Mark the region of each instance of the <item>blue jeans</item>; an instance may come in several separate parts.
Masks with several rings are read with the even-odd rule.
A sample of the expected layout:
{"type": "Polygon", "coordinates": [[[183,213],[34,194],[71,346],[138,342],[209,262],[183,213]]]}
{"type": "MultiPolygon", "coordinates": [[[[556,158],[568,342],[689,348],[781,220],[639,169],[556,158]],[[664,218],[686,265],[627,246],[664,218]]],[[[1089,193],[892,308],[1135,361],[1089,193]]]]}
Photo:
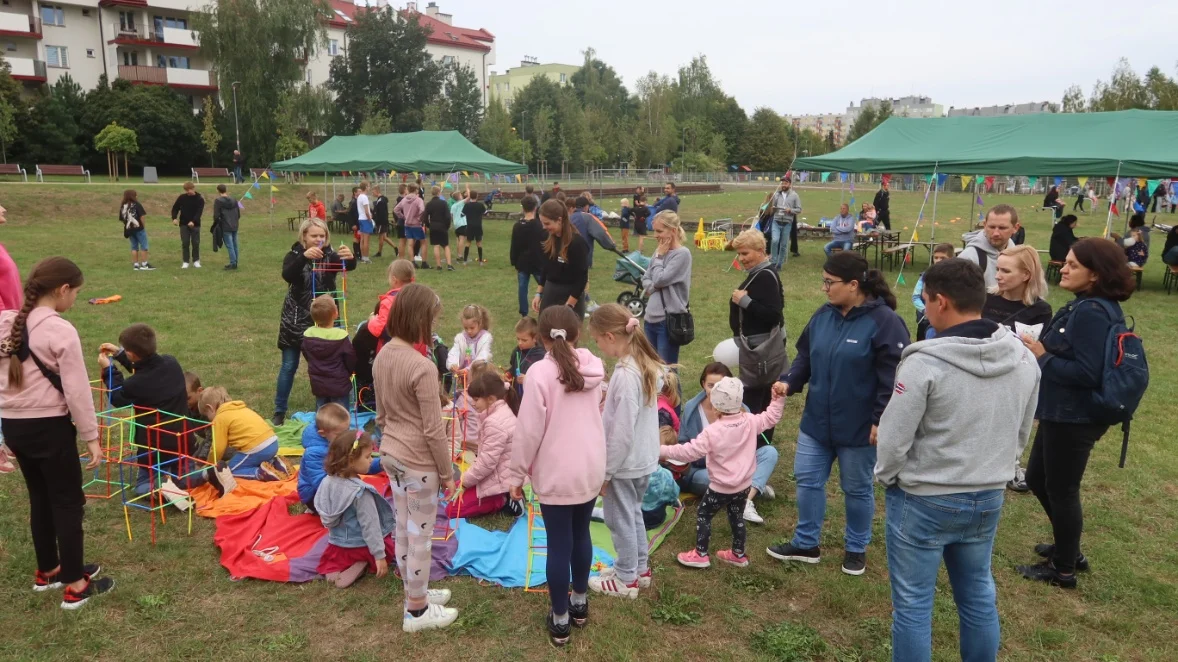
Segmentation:
{"type": "Polygon", "coordinates": [[[1174,247],[1163,254],[1162,259],[1164,263],[1170,266],[1178,265],[1178,247],[1174,247]]]}
{"type": "Polygon", "coordinates": [[[334,403],[339,404],[350,412],[352,408],[351,396],[349,395],[338,397],[316,397],[316,410],[329,403],[334,403]]]}
{"type": "Polygon", "coordinates": [[[299,365],[301,352],[299,348],[281,348],[282,360],[280,370],[278,374],[275,401],[275,413],[283,413],[287,411],[289,397],[299,365]]]}
{"type": "Polygon", "coordinates": [[[680,346],[670,341],[666,320],[658,322],[644,322],[644,330],[645,336],[654,347],[657,353],[667,365],[678,364],[680,346]]]}
{"type": "Polygon", "coordinates": [[[965,662],[993,662],[996,658],[1000,641],[1000,628],[991,563],[993,545],[1004,499],[1003,489],[925,497],[908,494],[896,486],[886,492],[886,541],[893,607],[893,661],[923,662],[931,659],[933,605],[939,567],[944,560],[959,617],[961,659],[965,662]]]}
{"type": "Polygon", "coordinates": [[[237,232],[225,232],[223,235],[223,239],[229,258],[229,264],[233,265],[237,265],[238,261],[238,249],[237,232]]]}
{"type": "Polygon", "coordinates": [[[129,239],[130,241],[132,251],[149,251],[149,244],[146,232],[145,230],[141,228],[130,235],[129,239]]]}
{"type": "Polygon", "coordinates": [[[276,457],[279,447],[276,439],[265,446],[250,454],[239,452],[233,455],[227,464],[233,476],[241,478],[253,479],[257,478],[259,468],[263,463],[268,462],[276,457]]]}
{"type": "Polygon", "coordinates": [[[770,222],[772,242],[770,259],[772,264],[775,268],[779,268],[787,261],[789,253],[789,247],[790,233],[792,222],[780,223],[774,220],[770,222]]]}
{"type": "Polygon", "coordinates": [[[795,548],[808,549],[818,547],[820,534],[825,519],[826,499],[825,486],[836,458],[840,466],[840,485],[845,497],[846,523],[844,541],[847,552],[864,553],[871,540],[874,508],[873,473],[877,449],[873,446],[833,446],[822,444],[799,430],[794,468],[798,509],[798,523],[791,543],[795,548]]]}
{"type": "Polygon", "coordinates": [[[534,274],[523,272],[517,272],[518,296],[519,310],[521,317],[530,315],[530,301],[528,296],[531,279],[534,277],[537,283],[541,283],[541,278],[540,274],[534,274]]]}
{"type": "Polygon", "coordinates": [[[835,240],[826,244],[824,248],[825,253],[831,257],[833,249],[837,247],[842,249],[844,251],[849,251],[853,246],[853,241],[835,240]]]}
{"type": "MultiPolygon", "coordinates": [[[[757,489],[758,493],[763,493],[766,485],[776,466],[779,455],[777,450],[772,446],[767,445],[756,449],[756,465],[752,479],[752,487],[757,489]]],[[[681,488],[697,496],[702,496],[708,488],[709,478],[707,469],[692,466],[685,474],[681,482],[681,488]]]]}
{"type": "Polygon", "coordinates": [[[234,173],[235,183],[243,183],[242,174],[242,170],[240,166],[235,166],[234,173]]]}

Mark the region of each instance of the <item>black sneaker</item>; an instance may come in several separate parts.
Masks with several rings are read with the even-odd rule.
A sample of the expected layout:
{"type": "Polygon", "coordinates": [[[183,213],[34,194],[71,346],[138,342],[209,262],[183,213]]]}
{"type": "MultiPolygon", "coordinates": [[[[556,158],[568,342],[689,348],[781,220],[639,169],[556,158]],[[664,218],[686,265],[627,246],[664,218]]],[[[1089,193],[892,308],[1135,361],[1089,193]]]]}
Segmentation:
{"type": "Polygon", "coordinates": [[[92,598],[109,592],[114,588],[115,582],[112,578],[106,577],[89,580],[82,591],[75,591],[67,586],[63,594],[63,600],[60,608],[67,610],[75,610],[80,608],[92,598]]]}
{"type": "Polygon", "coordinates": [[[1030,489],[1026,482],[1025,475],[1025,469],[1018,465],[1013,479],[1007,483],[1007,488],[1017,493],[1026,493],[1030,491],[1030,489]]]}
{"type": "MultiPolygon", "coordinates": [[[[1037,544],[1034,549],[1035,554],[1046,559],[1052,559],[1055,552],[1055,544],[1037,544]]],[[[1088,572],[1090,568],[1088,560],[1081,552],[1076,559],[1075,570],[1082,572],[1088,572]]]]}
{"type": "Polygon", "coordinates": [[[450,264],[448,265],[447,266],[447,270],[450,271],[455,271],[454,265],[450,264]]]}
{"type": "Polygon", "coordinates": [[[820,562],[821,554],[820,547],[808,549],[803,549],[795,548],[792,544],[785,543],[771,546],[766,549],[767,554],[776,559],[783,561],[796,561],[811,564],[816,564],[820,562]]]}
{"type": "Polygon", "coordinates": [[[523,515],[525,511],[522,500],[509,499],[500,511],[513,517],[519,517],[523,515]]]}
{"type": "Polygon", "coordinates": [[[866,566],[866,557],[865,553],[857,553],[846,551],[841,568],[843,573],[854,576],[858,576],[864,574],[866,566]]]}
{"type": "Polygon", "coordinates": [[[588,600],[584,604],[577,606],[570,601],[569,610],[570,622],[575,626],[579,628],[584,628],[587,624],[589,616],[589,611],[588,600]]]}
{"type": "Polygon", "coordinates": [[[284,423],[285,419],[285,412],[276,412],[272,416],[271,422],[274,427],[282,427],[284,423]]]}
{"type": "MultiPolygon", "coordinates": [[[[62,584],[56,579],[60,574],[48,577],[39,570],[35,571],[34,591],[41,592],[61,588],[62,584]]],[[[82,569],[84,577],[89,580],[98,576],[102,569],[101,564],[85,564],[82,569]]]]}
{"type": "Polygon", "coordinates": [[[139,270],[144,271],[151,271],[156,269],[155,267],[146,262],[141,264],[139,270]]]}
{"type": "Polygon", "coordinates": [[[570,623],[559,625],[555,623],[553,614],[549,610],[546,621],[550,642],[553,646],[559,648],[565,646],[569,641],[571,634],[571,627],[570,623]]]}
{"type": "Polygon", "coordinates": [[[1066,589],[1075,589],[1077,585],[1076,574],[1062,575],[1049,560],[1040,563],[1032,565],[1017,566],[1016,569],[1024,578],[1043,582],[1066,589]]]}

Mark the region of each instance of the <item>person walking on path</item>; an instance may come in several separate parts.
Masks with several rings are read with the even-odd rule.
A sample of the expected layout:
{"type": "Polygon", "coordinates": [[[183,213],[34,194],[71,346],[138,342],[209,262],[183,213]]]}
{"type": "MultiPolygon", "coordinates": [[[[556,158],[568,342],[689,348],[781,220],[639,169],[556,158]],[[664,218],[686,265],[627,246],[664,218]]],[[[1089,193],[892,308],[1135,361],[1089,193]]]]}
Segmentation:
{"type": "Polygon", "coordinates": [[[770,202],[770,207],[772,219],[771,228],[772,245],[771,250],[771,261],[774,268],[779,271],[788,259],[787,251],[792,225],[796,223],[798,215],[802,210],[802,205],[798,194],[792,190],[792,182],[789,176],[781,177],[779,190],[775,192],[770,202]]]}
{"type": "Polygon", "coordinates": [[[672,340],[668,327],[668,315],[688,313],[689,309],[692,263],[691,250],[682,245],[686,238],[678,214],[669,211],[661,213],[654,218],[654,231],[658,244],[647,270],[642,278],[642,285],[649,299],[644,318],[644,333],[662,360],[669,365],[677,364],[679,360],[680,346],[672,340]]]}
{"type": "Polygon", "coordinates": [[[961,658],[966,661],[995,661],[1001,640],[991,559],[1006,486],[1031,434],[1041,375],[1034,358],[1010,329],[980,316],[987,297],[980,268],[968,261],[952,259],[939,262],[925,272],[926,315],[936,332],[936,338],[908,346],[903,353],[891,398],[880,420],[875,478],[886,487],[886,543],[893,609],[892,640],[893,660],[924,662],[931,660],[933,608],[939,567],[944,560],[959,616],[961,658]]]}
{"type": "Polygon", "coordinates": [[[179,227],[182,246],[182,269],[189,268],[191,255],[191,264],[196,268],[200,268],[200,224],[205,202],[204,198],[196,191],[195,186],[192,182],[186,182],[183,186],[184,191],[175,201],[171,211],[173,225],[179,227]]]}
{"type": "Polygon", "coordinates": [[[241,210],[237,201],[228,193],[226,184],[218,184],[217,189],[219,195],[214,202],[213,218],[215,227],[219,227],[228,254],[229,262],[225,265],[224,270],[236,270],[238,266],[238,234],[241,210]]]}
{"type": "Polygon", "coordinates": [[[874,197],[873,204],[877,214],[877,224],[883,225],[886,230],[891,231],[890,218],[890,180],[886,178],[881,181],[881,187],[874,197]]]}
{"type": "Polygon", "coordinates": [[[233,157],[234,177],[235,183],[240,184],[244,182],[243,176],[243,172],[245,169],[245,160],[240,150],[235,149],[233,153],[233,157]]]}

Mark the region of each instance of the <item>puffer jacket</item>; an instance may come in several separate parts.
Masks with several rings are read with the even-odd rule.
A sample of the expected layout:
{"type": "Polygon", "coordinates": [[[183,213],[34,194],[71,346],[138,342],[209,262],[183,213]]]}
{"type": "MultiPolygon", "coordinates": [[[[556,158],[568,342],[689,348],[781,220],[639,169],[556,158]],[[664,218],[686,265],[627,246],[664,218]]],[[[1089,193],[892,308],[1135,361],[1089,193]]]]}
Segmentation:
{"type": "Polygon", "coordinates": [[[467,488],[476,487],[480,498],[506,493],[510,487],[511,446],[517,419],[506,402],[498,401],[493,404],[481,416],[481,428],[479,434],[479,448],[475,463],[462,477],[462,485],[467,488]]]}
{"type": "Polygon", "coordinates": [[[337,271],[314,271],[316,262],[325,267],[339,268],[340,262],[347,271],[356,270],[357,260],[343,261],[330,247],[326,247],[324,258],[315,262],[304,257],[305,248],[297,241],[283,259],[282,278],[288,285],[288,291],[283,304],[278,340],[279,349],[300,349],[304,332],[314,324],[309,309],[316,292],[324,293],[336,290],[337,271]]]}

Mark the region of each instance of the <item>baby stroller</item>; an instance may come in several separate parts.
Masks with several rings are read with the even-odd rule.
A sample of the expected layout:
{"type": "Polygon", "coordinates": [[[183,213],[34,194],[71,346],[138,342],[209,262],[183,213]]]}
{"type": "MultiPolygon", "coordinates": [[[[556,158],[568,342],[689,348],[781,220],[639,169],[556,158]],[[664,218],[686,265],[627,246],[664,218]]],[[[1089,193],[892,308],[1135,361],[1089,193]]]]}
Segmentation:
{"type": "Polygon", "coordinates": [[[617,298],[617,303],[625,307],[636,317],[642,317],[646,310],[648,298],[644,294],[641,280],[649,265],[651,258],[644,256],[640,251],[635,251],[627,255],[616,249],[613,251],[621,257],[616,262],[614,281],[634,286],[633,291],[623,291],[617,298]]]}

